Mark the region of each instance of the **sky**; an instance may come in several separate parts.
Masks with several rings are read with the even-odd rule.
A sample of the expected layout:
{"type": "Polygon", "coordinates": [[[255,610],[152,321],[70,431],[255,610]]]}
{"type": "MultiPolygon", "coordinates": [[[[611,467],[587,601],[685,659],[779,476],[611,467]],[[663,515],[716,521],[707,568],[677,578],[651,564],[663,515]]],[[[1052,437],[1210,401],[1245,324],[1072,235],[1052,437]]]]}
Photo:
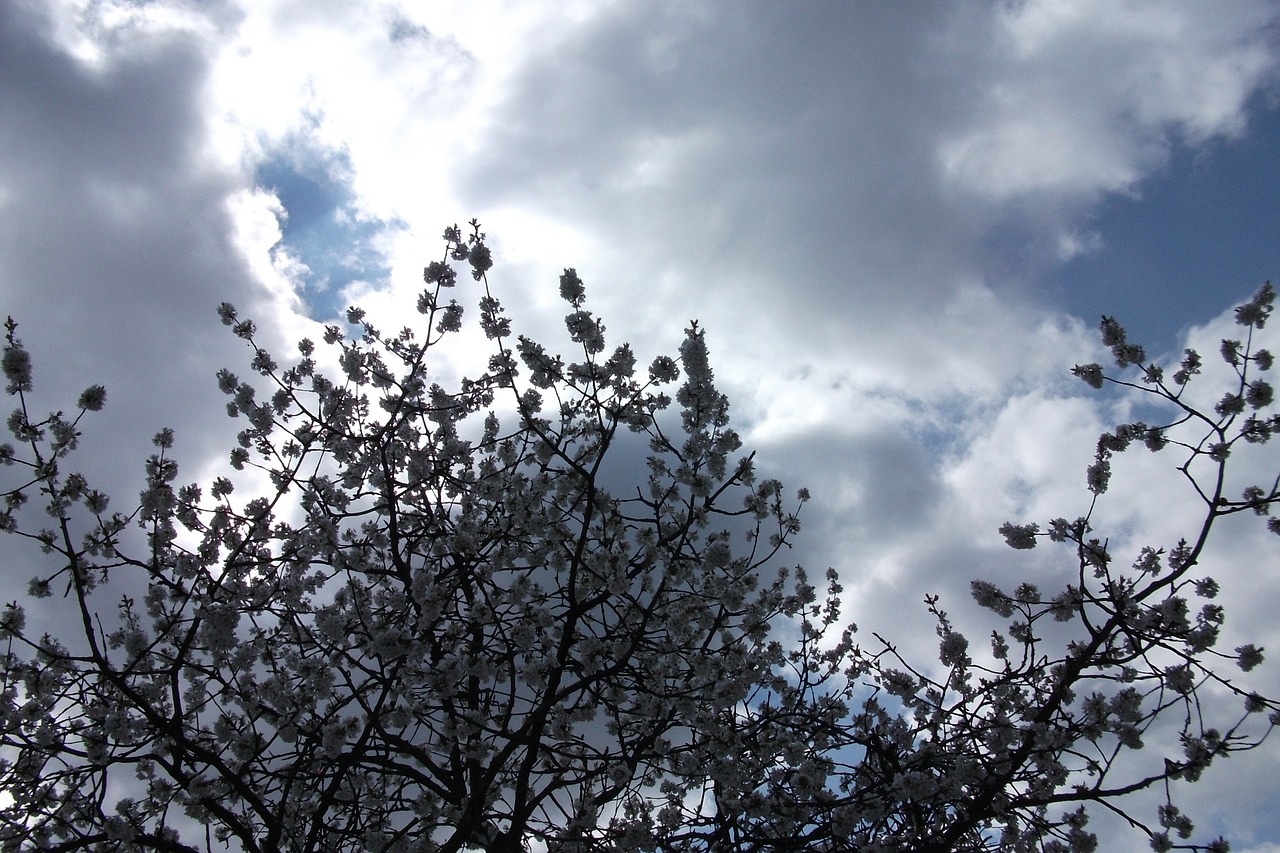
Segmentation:
{"type": "MultiPolygon", "coordinates": [[[[1169,358],[1191,343],[1212,354],[1230,329],[1230,308],[1280,272],[1280,3],[1259,1],[1060,0],[785,4],[752,0],[460,2],[9,0],[0,4],[0,304],[35,357],[37,392],[49,408],[69,406],[88,383],[106,384],[109,404],[87,427],[81,464],[112,492],[133,493],[154,431],[173,426],[185,480],[219,474],[235,432],[213,378],[219,367],[246,368],[244,345],[218,324],[215,307],[225,299],[256,320],[266,345],[281,353],[356,302],[384,329],[404,325],[445,225],[479,218],[495,254],[490,282],[520,333],[567,347],[556,283],[562,268],[576,267],[613,343],[630,341],[642,360],[674,350],[690,320],[699,319],[740,432],[763,470],[814,494],[790,561],[840,571],[851,619],[927,661],[937,650],[923,595],[930,592],[976,638],[993,628],[967,599],[970,579],[1062,575],[1069,553],[1008,551],[995,531],[1002,522],[1079,516],[1089,505],[1083,477],[1097,435],[1132,409],[1131,398],[1092,392],[1068,374],[1072,364],[1104,360],[1094,329],[1101,314],[1115,314],[1154,357],[1169,358]]],[[[1195,798],[1203,826],[1253,853],[1280,850],[1280,752],[1269,748],[1212,772],[1195,798]]],[[[1210,562],[1227,592],[1227,649],[1244,640],[1279,649],[1277,541],[1243,518],[1226,529],[1210,562]]],[[[1099,511],[1120,547],[1173,543],[1194,514],[1165,457],[1123,458],[1099,511]]],[[[482,369],[486,354],[468,346],[444,355],[453,367],[482,369]]],[[[1277,470],[1274,448],[1244,463],[1277,470]]],[[[1275,665],[1262,683],[1280,695],[1275,665]]]]}

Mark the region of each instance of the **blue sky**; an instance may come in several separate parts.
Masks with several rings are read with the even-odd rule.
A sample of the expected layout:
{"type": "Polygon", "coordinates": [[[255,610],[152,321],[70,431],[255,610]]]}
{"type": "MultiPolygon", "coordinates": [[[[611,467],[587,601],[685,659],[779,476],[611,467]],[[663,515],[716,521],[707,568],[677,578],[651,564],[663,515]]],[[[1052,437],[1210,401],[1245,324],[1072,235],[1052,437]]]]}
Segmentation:
{"type": "Polygon", "coordinates": [[[1140,339],[1151,341],[1153,347],[1168,347],[1203,311],[1234,304],[1251,271],[1258,284],[1277,275],[1280,265],[1280,205],[1275,194],[1280,187],[1280,111],[1269,99],[1259,98],[1249,117],[1250,128],[1245,136],[1200,147],[1177,147],[1168,164],[1139,183],[1134,194],[1117,194],[1105,199],[1091,215],[1092,227],[1102,240],[1100,249],[1048,271],[1037,284],[1059,299],[1063,309],[1088,319],[1104,313],[1116,316],[1140,339]]]}
{"type": "MultiPolygon", "coordinates": [[[[1116,314],[1153,353],[1177,352],[1189,342],[1210,352],[1231,328],[1227,310],[1280,271],[1280,5],[1272,0],[1054,0],[885,3],[647,0],[301,2],[297,0],[16,0],[0,3],[0,310],[14,315],[36,360],[38,389],[49,407],[66,406],[90,382],[108,386],[108,408],[88,425],[83,462],[99,485],[122,496],[135,493],[153,432],[174,426],[185,478],[220,474],[236,430],[214,385],[217,368],[247,364],[244,346],[217,324],[215,306],[227,299],[256,320],[265,342],[283,353],[354,301],[387,329],[405,324],[444,225],[480,218],[496,255],[491,284],[522,333],[565,347],[556,280],[563,267],[577,267],[613,341],[630,340],[642,360],[675,348],[690,318],[706,327],[715,371],[762,469],[814,494],[794,559],[817,570],[835,566],[848,590],[847,614],[867,631],[887,631],[921,661],[936,654],[936,637],[920,599],[929,591],[978,636],[989,630],[967,599],[970,579],[1061,572],[1051,553],[1010,553],[995,531],[1003,521],[1077,516],[1089,505],[1083,477],[1098,433],[1123,417],[1131,400],[1089,393],[1068,369],[1103,357],[1094,332],[1099,314],[1116,314]]],[[[1276,541],[1241,520],[1212,558],[1231,617],[1224,646],[1246,641],[1280,649],[1272,590],[1280,589],[1276,541]]],[[[1276,853],[1280,835],[1269,816],[1280,791],[1280,755],[1273,744],[1206,780],[1196,798],[1205,821],[1228,829],[1236,850],[1276,853]]],[[[1191,511],[1157,458],[1118,463],[1115,487],[1099,510],[1119,547],[1176,542],[1191,511]]],[[[488,352],[472,343],[442,354],[442,371],[482,369],[488,352]]],[[[1280,667],[1260,672],[1261,686],[1280,695],[1280,667]]],[[[1276,469],[1274,449],[1256,464],[1276,469]]]]}
{"type": "Polygon", "coordinates": [[[298,269],[298,291],[313,318],[329,319],[345,311],[349,304],[343,293],[358,282],[385,287],[391,271],[379,246],[384,233],[403,227],[403,223],[387,222],[358,210],[350,184],[351,164],[343,152],[309,152],[303,143],[274,152],[254,168],[253,184],[276,197],[284,214],[279,219],[281,238],[274,251],[289,253],[303,266],[298,269]]]}

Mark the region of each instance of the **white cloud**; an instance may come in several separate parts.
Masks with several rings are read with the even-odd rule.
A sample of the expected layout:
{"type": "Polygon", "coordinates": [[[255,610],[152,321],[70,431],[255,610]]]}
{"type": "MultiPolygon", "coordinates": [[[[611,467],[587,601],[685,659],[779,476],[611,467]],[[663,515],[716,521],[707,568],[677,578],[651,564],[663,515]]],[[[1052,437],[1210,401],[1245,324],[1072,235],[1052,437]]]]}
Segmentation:
{"type": "Polygon", "coordinates": [[[1257,2],[1202,7],[1154,2],[1063,2],[1048,0],[1010,5],[999,21],[989,80],[969,125],[939,146],[940,161],[951,179],[976,194],[1001,200],[1036,191],[1068,196],[1126,189],[1163,160],[1177,133],[1196,143],[1216,135],[1238,135],[1245,125],[1244,106],[1259,84],[1274,76],[1273,48],[1268,31],[1276,11],[1269,3],[1257,2]]]}

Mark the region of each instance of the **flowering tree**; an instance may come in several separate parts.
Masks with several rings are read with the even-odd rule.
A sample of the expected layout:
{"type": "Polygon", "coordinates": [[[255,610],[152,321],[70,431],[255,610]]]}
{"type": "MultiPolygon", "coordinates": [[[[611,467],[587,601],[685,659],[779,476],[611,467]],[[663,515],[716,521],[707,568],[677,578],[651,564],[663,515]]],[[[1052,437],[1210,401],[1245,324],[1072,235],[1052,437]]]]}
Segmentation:
{"type": "MultiPolygon", "coordinates": [[[[1092,850],[1082,803],[1123,809],[1122,795],[1175,778],[1196,779],[1211,760],[1252,744],[1270,727],[1209,729],[1200,707],[1211,687],[1240,695],[1246,717],[1276,706],[1239,688],[1214,662],[1221,609],[1210,603],[1193,614],[1187,596],[1213,597],[1214,582],[1190,575],[1216,518],[1280,501],[1276,482],[1226,496],[1224,466],[1236,442],[1263,442],[1280,427],[1261,373],[1272,359],[1247,340],[1229,348],[1239,385],[1208,415],[1182,401],[1199,358],[1190,352],[1171,384],[1150,364],[1137,386],[1181,410],[1169,426],[1126,425],[1101,438],[1089,481],[1095,496],[1106,490],[1109,458],[1136,440],[1186,454],[1182,470],[1206,500],[1204,526],[1167,553],[1146,548],[1131,569],[1117,569],[1089,518],[1003,528],[1013,547],[1031,547],[1041,535],[1073,546],[1079,578],[1053,595],[974,582],[975,598],[1013,624],[993,636],[993,664],[979,664],[935,598],[942,667],[912,667],[887,643],[865,650],[839,622],[839,585],[830,571],[820,592],[803,572],[773,566],[800,525],[777,480],[757,480],[714,383],[701,330],[689,327],[677,359],[660,356],[642,374],[628,345],[609,350],[572,269],[559,280],[576,355],[568,362],[512,331],[487,283],[490,252],[476,224],[445,230],[445,255],[425,269],[421,329],[384,335],[356,309],[325,333],[342,375],[325,376],[309,340],[286,368],[258,344],[253,324],[224,304],[221,319],[252,348],[253,383],[220,371],[229,413],[246,421],[230,465],[262,472],[271,488],[241,501],[230,478],[179,486],[171,432],[159,433],[138,506],[121,512],[69,466],[83,416],[105,404],[102,387],[86,390],[73,417],[34,414],[31,360],[10,320],[2,367],[17,405],[0,458],[13,471],[0,526],[41,546],[49,568],[31,581],[30,594],[66,608],[78,630],[66,638],[31,631],[16,601],[0,616],[0,850],[337,850],[1092,850]],[[478,321],[495,350],[483,374],[445,390],[428,355],[461,328],[463,307],[446,296],[464,262],[484,289],[478,321]],[[1148,774],[1120,761],[1153,725],[1186,709],[1181,752],[1148,774]],[[647,476],[630,492],[605,488],[606,463],[631,441],[648,441],[647,476]],[[1056,619],[1076,633],[1061,649],[1049,648],[1040,626],[1056,619]]],[[[1133,818],[1159,850],[1192,827],[1170,801],[1153,829],[1133,818]]],[[[1122,368],[1145,360],[1110,320],[1103,328],[1122,368]]],[[[1274,296],[1267,287],[1238,314],[1249,329],[1264,325],[1274,296]]],[[[1103,369],[1089,364],[1076,373],[1100,387],[1103,369]]],[[[1244,646],[1234,656],[1247,670],[1261,653],[1244,646]]]]}
{"type": "MultiPolygon", "coordinates": [[[[815,655],[796,652],[797,676],[756,686],[739,718],[720,731],[730,754],[758,755],[757,742],[780,744],[752,774],[741,775],[737,761],[714,777],[719,810],[704,820],[733,849],[887,851],[1094,851],[1098,841],[1087,828],[1090,803],[1118,815],[1157,849],[1229,850],[1224,838],[1193,844],[1194,822],[1174,803],[1172,782],[1197,782],[1214,759],[1255,748],[1280,721],[1280,705],[1240,685],[1230,669],[1248,672],[1262,662],[1262,650],[1248,643],[1227,654],[1215,648],[1225,616],[1216,580],[1194,574],[1214,527],[1223,517],[1248,511],[1265,517],[1280,499],[1280,469],[1232,493],[1227,461],[1235,450],[1266,443],[1280,431],[1280,416],[1270,412],[1274,388],[1262,377],[1274,365],[1271,352],[1253,345],[1253,331],[1264,327],[1276,297],[1269,283],[1235,313],[1246,338],[1222,341],[1221,356],[1234,373],[1230,386],[1209,412],[1194,406],[1187,388],[1203,367],[1199,353],[1188,349],[1171,378],[1135,344],[1113,318],[1102,318],[1101,333],[1119,368],[1136,370],[1135,379],[1109,376],[1098,363],[1074,367],[1073,373],[1097,390],[1109,382],[1138,393],[1169,419],[1162,423],[1130,422],[1100,436],[1086,480],[1094,502],[1081,519],[1005,525],[999,531],[1014,549],[1032,549],[1042,537],[1071,548],[1075,577],[1061,589],[1044,592],[1029,582],[1009,591],[983,580],[972,581],[973,598],[1008,623],[991,634],[990,653],[979,663],[935,595],[924,599],[937,624],[940,668],[909,663],[883,638],[870,650],[843,644],[815,667],[815,655]],[[1094,510],[1109,484],[1112,458],[1135,444],[1176,456],[1177,469],[1203,505],[1200,523],[1168,548],[1142,546],[1127,565],[1118,564],[1095,527],[1094,510]],[[1165,800],[1150,817],[1131,813],[1124,797],[1151,788],[1165,800]],[[776,737],[798,718],[809,739],[776,737]],[[1139,755],[1148,737],[1159,742],[1150,761],[1139,755]],[[845,678],[835,678],[835,653],[845,678]]],[[[1280,534],[1280,518],[1267,517],[1268,529],[1280,534]]]]}

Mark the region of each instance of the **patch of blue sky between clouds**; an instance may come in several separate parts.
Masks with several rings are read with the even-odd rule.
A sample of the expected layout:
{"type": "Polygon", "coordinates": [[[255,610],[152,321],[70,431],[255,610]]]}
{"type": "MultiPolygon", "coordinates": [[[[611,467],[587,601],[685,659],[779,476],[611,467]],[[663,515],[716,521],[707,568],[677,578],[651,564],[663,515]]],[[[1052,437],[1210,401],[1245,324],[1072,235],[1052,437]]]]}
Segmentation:
{"type": "Polygon", "coordinates": [[[1246,132],[1238,139],[1216,139],[1199,146],[1176,145],[1166,166],[1139,184],[1131,194],[1114,194],[1103,201],[1087,226],[1100,244],[1047,273],[1042,281],[1053,301],[1093,325],[1103,313],[1116,317],[1128,331],[1130,340],[1146,345],[1150,356],[1176,349],[1188,324],[1201,324],[1226,309],[1247,299],[1265,280],[1280,281],[1280,107],[1273,102],[1254,105],[1246,132]]]}
{"type": "Polygon", "coordinates": [[[387,282],[391,270],[381,245],[385,234],[405,228],[403,221],[375,218],[358,209],[351,184],[352,168],[345,152],[319,151],[297,143],[271,153],[255,170],[255,185],[275,195],[286,213],[280,223],[282,238],[273,251],[284,252],[301,264],[297,291],[312,318],[326,320],[339,316],[351,302],[347,294],[350,286],[365,283],[377,289],[387,282]]]}

